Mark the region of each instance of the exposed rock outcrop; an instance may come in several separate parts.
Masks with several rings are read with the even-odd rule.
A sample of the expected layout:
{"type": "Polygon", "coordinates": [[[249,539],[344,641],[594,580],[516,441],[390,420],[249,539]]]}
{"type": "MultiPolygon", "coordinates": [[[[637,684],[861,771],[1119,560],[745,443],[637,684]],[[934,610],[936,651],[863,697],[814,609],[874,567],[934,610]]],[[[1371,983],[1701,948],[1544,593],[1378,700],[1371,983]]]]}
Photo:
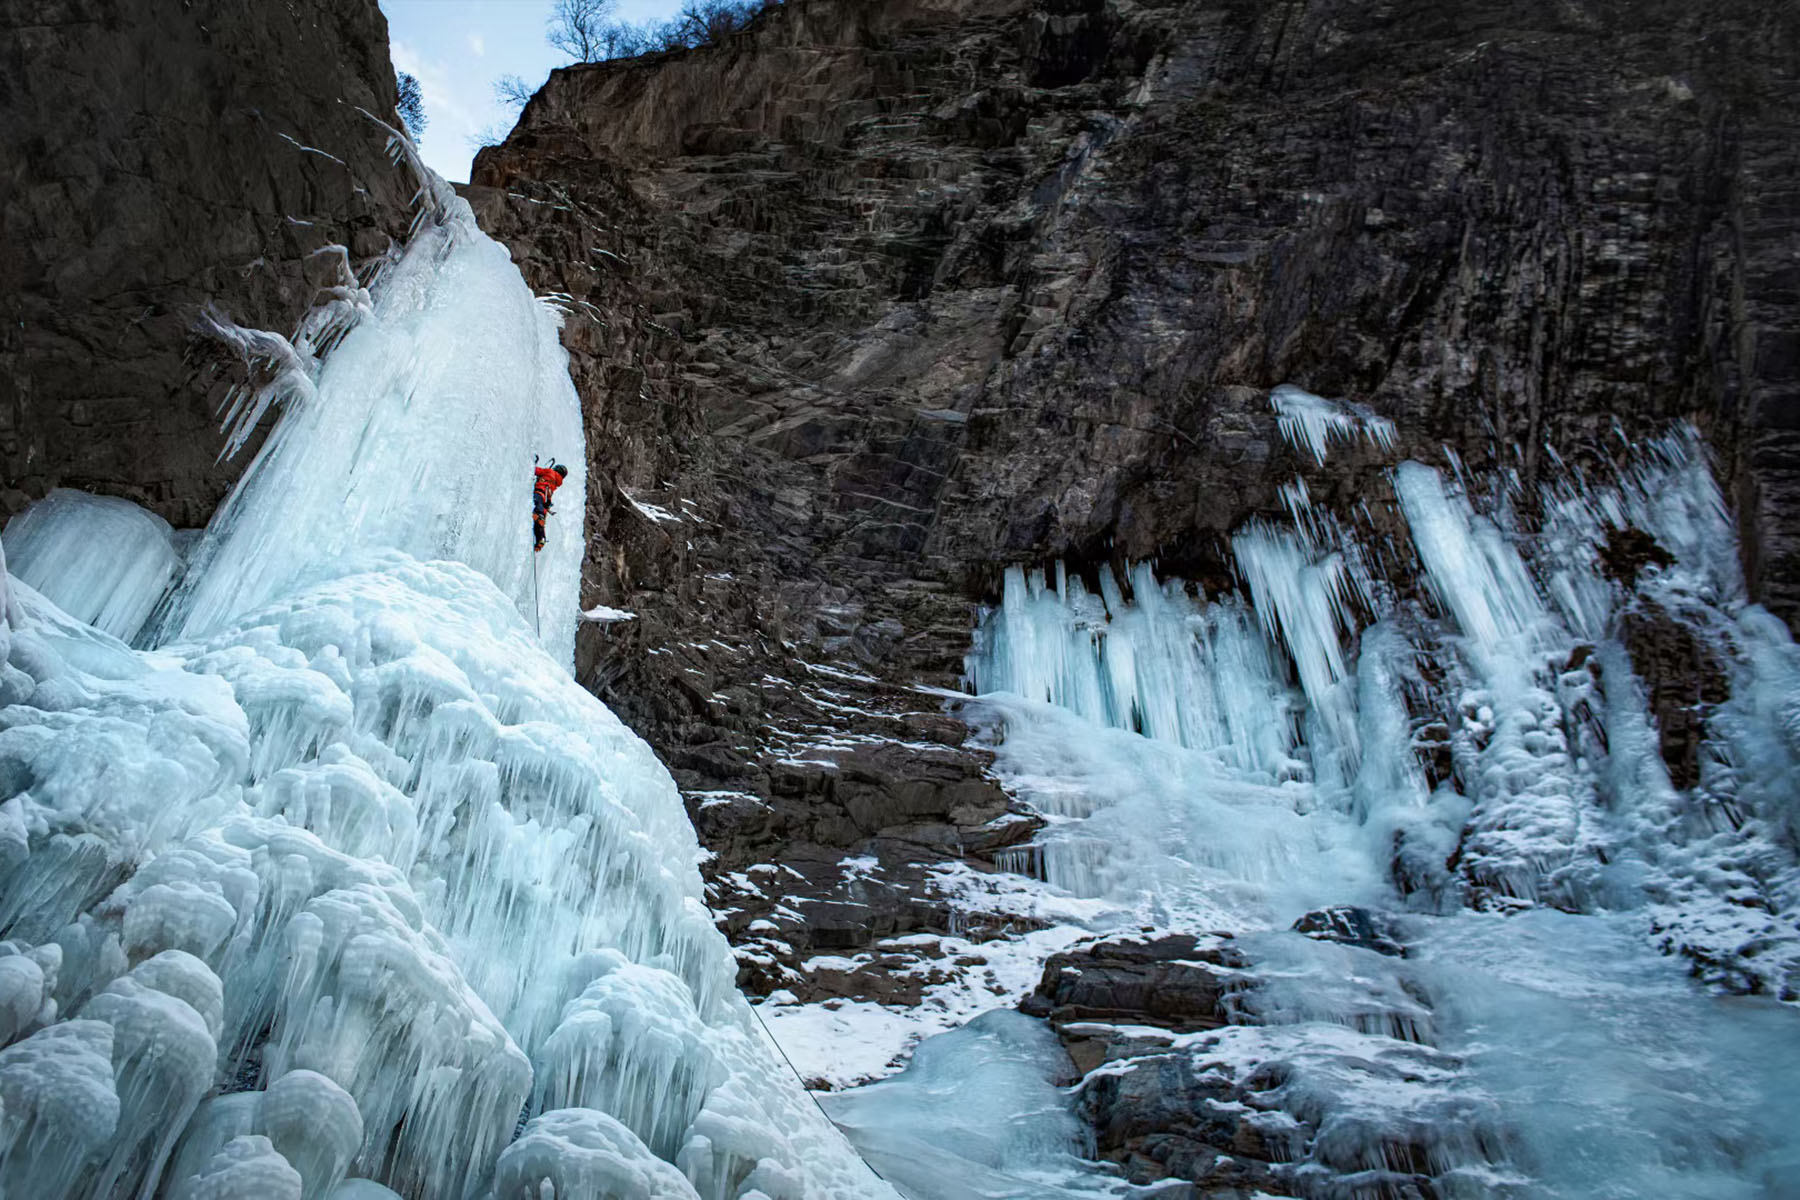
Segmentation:
{"type": "Polygon", "coordinates": [[[1232,1021],[1232,996],[1246,985],[1248,961],[1227,934],[1208,938],[1173,934],[1135,940],[1125,939],[1093,942],[1053,955],[1045,964],[1042,980],[1035,992],[1020,1005],[1023,1012],[1046,1018],[1061,1033],[1077,1066],[1087,1072],[1109,1055],[1083,1044],[1083,1031],[1092,1023],[1103,1036],[1112,1037],[1116,1025],[1149,1025],[1182,1033],[1219,1027],[1232,1021]]]}
{"type": "Polygon", "coordinates": [[[203,525],[249,455],[222,463],[215,405],[228,385],[217,350],[193,343],[195,312],[210,299],[243,324],[289,333],[315,297],[306,258],[324,244],[343,244],[357,260],[382,254],[408,228],[410,187],[386,162],[383,133],[357,110],[391,116],[396,96],[383,16],[374,0],[313,0],[298,6],[197,0],[175,6],[142,0],[5,0],[0,9],[0,399],[0,519],[55,486],[73,487],[130,497],[179,526],[203,525]]]}
{"type": "Polygon", "coordinates": [[[1248,1103],[1280,1083],[1277,1079],[1255,1079],[1246,1087],[1216,1072],[1203,1072],[1181,1047],[1180,1035],[1220,1028],[1239,1019],[1233,999],[1249,984],[1248,961],[1227,936],[1204,938],[1183,935],[1095,942],[1055,955],[1046,964],[1041,984],[1020,1008],[1049,1019],[1084,1079],[1078,1091],[1082,1107],[1095,1129],[1097,1154],[1118,1163],[1134,1181],[1187,1180],[1206,1196],[1290,1195],[1274,1164],[1285,1157],[1286,1144],[1273,1145],[1257,1131],[1261,1107],[1248,1103]]]}
{"type": "MultiPolygon", "coordinates": [[[[1244,1200],[1257,1195],[1312,1197],[1366,1195],[1408,1200],[1438,1195],[1431,1149],[1401,1123],[1373,1133],[1379,1170],[1356,1157],[1329,1128],[1335,1117],[1304,1078],[1311,1057],[1331,1057],[1342,1038],[1366,1068],[1398,1084],[1411,1068],[1440,1072],[1455,1068],[1455,1060],[1429,1046],[1429,1020],[1409,1027],[1406,1041],[1326,1026],[1262,1025],[1254,963],[1229,935],[1165,935],[1092,941],[1050,957],[1037,990],[1020,1005],[1025,1012],[1048,1018],[1083,1077],[1074,1094],[1094,1129],[1098,1156],[1116,1163],[1136,1184],[1162,1183],[1170,1196],[1244,1200]]],[[[1386,956],[1402,952],[1392,930],[1366,910],[1338,908],[1305,915],[1296,930],[1386,956]]],[[[1430,1010],[1423,997],[1414,996],[1420,1014],[1430,1010]]],[[[1471,1126],[1470,1137],[1479,1147],[1482,1130],[1471,1126]]]]}
{"type": "Polygon", "coordinates": [[[1404,944],[1389,918],[1378,912],[1356,906],[1335,906],[1305,914],[1295,922],[1292,929],[1316,940],[1335,942],[1373,951],[1379,954],[1395,957],[1405,957],[1404,944]]]}
{"type": "Polygon", "coordinates": [[[1620,633],[1632,659],[1633,668],[1646,685],[1648,706],[1655,719],[1661,751],[1672,784],[1681,790],[1698,784],[1708,716],[1729,696],[1727,673],[1714,652],[1695,632],[1692,623],[1685,623],[1652,599],[1640,598],[1623,616],[1620,633]]]}

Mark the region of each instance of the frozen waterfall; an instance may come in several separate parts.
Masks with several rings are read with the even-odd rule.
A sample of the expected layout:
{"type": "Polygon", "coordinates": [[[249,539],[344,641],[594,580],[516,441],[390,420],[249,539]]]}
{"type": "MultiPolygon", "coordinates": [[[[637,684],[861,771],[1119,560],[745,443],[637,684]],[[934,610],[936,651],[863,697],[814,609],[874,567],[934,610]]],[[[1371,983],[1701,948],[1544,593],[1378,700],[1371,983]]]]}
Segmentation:
{"type": "MultiPolygon", "coordinates": [[[[1003,599],[978,626],[967,675],[1002,778],[1047,824],[1009,863],[1058,889],[1110,902],[1116,914],[1097,930],[1227,932],[1253,965],[1228,1026],[1171,1042],[1217,1080],[1280,1079],[1258,1098],[1264,1135],[1285,1138],[1278,1162],[1298,1195],[1399,1195],[1420,1174],[1443,1196],[1748,1197],[1800,1194],[1800,1027],[1791,1005],[1800,989],[1800,655],[1779,621],[1744,601],[1731,527],[1696,434],[1684,429],[1620,454],[1610,474],[1561,471],[1521,519],[1517,481],[1449,477],[1414,461],[1394,465],[1390,511],[1411,539],[1400,547],[1311,509],[1303,480],[1288,489],[1290,524],[1249,526],[1233,540],[1243,593],[1208,596],[1139,564],[1122,580],[1108,570],[1008,571],[1003,599]],[[1673,620],[1724,666],[1731,697],[1710,714],[1696,779],[1677,788],[1665,766],[1622,626],[1651,618],[1673,620]],[[1295,918],[1328,906],[1357,906],[1404,944],[1404,956],[1304,937],[1295,918]],[[1634,581],[1606,563],[1633,536],[1660,548],[1634,581]],[[1374,548],[1412,574],[1413,587],[1386,587],[1365,568],[1374,548]]],[[[1366,423],[1281,394],[1275,399],[1289,437],[1315,457],[1366,423]]],[[[921,1126],[895,1103],[885,1144],[921,1126]]],[[[942,1196],[1026,1194],[947,1188],[942,1196]]]]}
{"type": "Polygon", "coordinates": [[[569,677],[583,546],[582,422],[551,311],[537,301],[461,201],[434,188],[422,228],[370,292],[345,282],[327,322],[286,338],[235,333],[279,368],[242,412],[281,402],[286,409],[134,650],[126,646],[175,575],[167,535],[146,515],[52,497],[9,531],[5,546],[28,569],[0,594],[0,1128],[0,1196],[17,1197],[327,1198],[858,1198],[890,1195],[778,1063],[734,985],[735,961],[703,905],[697,845],[673,781],[644,743],[569,677]],[[574,467],[535,563],[528,527],[533,452],[554,454],[574,467]]]}

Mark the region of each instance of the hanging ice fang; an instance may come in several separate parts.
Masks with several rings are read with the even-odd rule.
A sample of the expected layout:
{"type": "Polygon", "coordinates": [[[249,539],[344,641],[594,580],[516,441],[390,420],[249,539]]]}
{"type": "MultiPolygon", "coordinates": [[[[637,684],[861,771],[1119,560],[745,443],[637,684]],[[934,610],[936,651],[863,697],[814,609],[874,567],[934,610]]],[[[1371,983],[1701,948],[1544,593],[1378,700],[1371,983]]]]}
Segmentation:
{"type": "MultiPolygon", "coordinates": [[[[574,465],[567,494],[583,495],[581,422],[554,321],[460,200],[437,196],[442,207],[381,281],[375,303],[324,362],[304,403],[290,406],[207,533],[153,653],[139,654],[11,580],[0,638],[0,938],[0,1190],[5,1196],[374,1197],[891,1197],[773,1059],[734,985],[735,961],[702,904],[696,842],[673,781],[644,744],[569,676],[583,542],[579,501],[558,510],[533,596],[528,465],[538,449],[574,465]],[[542,646],[524,615],[536,597],[545,616],[542,646]]],[[[120,633],[153,588],[126,523],[58,522],[54,538],[98,540],[94,562],[46,582],[67,597],[129,599],[120,633]]]]}
{"type": "Polygon", "coordinates": [[[1330,441],[1349,442],[1360,436],[1382,450],[1392,450],[1397,434],[1393,423],[1362,406],[1323,398],[1290,384],[1281,384],[1270,392],[1270,403],[1278,417],[1278,425],[1285,440],[1296,450],[1303,449],[1320,465],[1325,462],[1330,441]]]}

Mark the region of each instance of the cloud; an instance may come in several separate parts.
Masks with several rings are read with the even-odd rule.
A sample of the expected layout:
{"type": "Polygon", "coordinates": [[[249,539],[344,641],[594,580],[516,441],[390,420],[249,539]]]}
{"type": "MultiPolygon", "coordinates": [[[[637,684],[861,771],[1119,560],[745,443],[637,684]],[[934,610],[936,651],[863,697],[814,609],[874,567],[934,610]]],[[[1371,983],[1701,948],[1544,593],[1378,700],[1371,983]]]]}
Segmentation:
{"type": "Polygon", "coordinates": [[[471,33],[467,37],[467,43],[474,54],[478,56],[485,56],[485,44],[484,40],[480,35],[471,33]]]}

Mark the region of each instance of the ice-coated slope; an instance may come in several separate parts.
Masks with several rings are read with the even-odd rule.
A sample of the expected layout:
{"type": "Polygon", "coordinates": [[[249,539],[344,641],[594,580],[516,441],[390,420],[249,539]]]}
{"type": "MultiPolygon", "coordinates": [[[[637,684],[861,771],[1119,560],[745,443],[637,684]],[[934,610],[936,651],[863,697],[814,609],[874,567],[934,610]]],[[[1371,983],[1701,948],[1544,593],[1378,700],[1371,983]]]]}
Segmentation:
{"type": "Polygon", "coordinates": [[[1006,1009],[987,1012],[957,1029],[921,1043],[903,1074],[823,1098],[823,1102],[868,1158],[911,1197],[933,1200],[984,1200],[1028,1196],[1036,1200],[1100,1200],[1121,1194],[1105,1182],[1095,1183],[1081,1158],[1092,1154],[1092,1136],[1066,1104],[1056,1083],[1069,1072],[1068,1058],[1053,1035],[1042,1023],[1006,1009]]]}
{"type": "Polygon", "coordinates": [[[673,781],[644,744],[569,676],[582,540],[581,425],[554,324],[458,200],[441,203],[335,351],[319,365],[303,336],[293,361],[316,374],[310,387],[285,386],[287,411],[213,525],[151,651],[138,653],[11,579],[0,638],[0,1194],[9,1197],[376,1197],[857,1198],[889,1195],[776,1060],[734,985],[734,959],[702,903],[696,844],[673,781]],[[532,451],[542,449],[573,465],[534,584],[529,522],[532,451]]]}
{"type": "MultiPolygon", "coordinates": [[[[1206,597],[1135,567],[1127,591],[1101,566],[1096,594],[1060,568],[1053,580],[1011,570],[1003,601],[979,627],[967,671],[1002,780],[1047,819],[1042,833],[1012,859],[1054,887],[1116,905],[1115,930],[1227,931],[1252,965],[1237,984],[1228,1027],[1167,1039],[1215,1087],[1252,1097],[1257,1136],[1277,1139],[1273,1158],[1298,1195],[1413,1194],[1422,1179],[1444,1196],[1755,1197],[1800,1190],[1800,1043],[1791,1004],[1800,990],[1800,775],[1800,654],[1777,619],[1744,602],[1729,522],[1696,435],[1684,429],[1635,450],[1605,479],[1565,472],[1537,498],[1535,524],[1515,520],[1503,488],[1484,498],[1419,462],[1396,465],[1394,519],[1410,533],[1413,580],[1384,590],[1364,575],[1362,536],[1310,511],[1302,485],[1291,490],[1292,528],[1252,525],[1233,541],[1247,596],[1206,597]],[[1622,626],[1648,610],[1680,624],[1729,677],[1730,698],[1710,711],[1697,784],[1672,784],[1622,626]],[[1358,905],[1405,945],[1405,954],[1314,940],[1290,929],[1299,915],[1330,905],[1358,905]],[[1622,537],[1662,548],[1623,583],[1603,562],[1622,537]]],[[[856,1133],[873,1150],[925,1127],[908,1104],[893,1102],[879,1137],[856,1133]]],[[[883,1093],[872,1087],[857,1116],[872,1125],[883,1093]]]]}

